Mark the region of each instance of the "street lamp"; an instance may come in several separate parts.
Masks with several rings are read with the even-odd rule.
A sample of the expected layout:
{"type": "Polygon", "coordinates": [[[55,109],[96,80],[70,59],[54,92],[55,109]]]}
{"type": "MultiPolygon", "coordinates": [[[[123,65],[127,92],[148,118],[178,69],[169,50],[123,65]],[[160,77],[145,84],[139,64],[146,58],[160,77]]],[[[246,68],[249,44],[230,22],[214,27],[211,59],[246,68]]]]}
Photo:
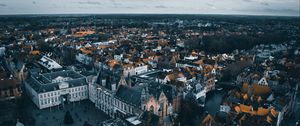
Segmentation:
{"type": "Polygon", "coordinates": [[[50,100],[50,111],[51,113],[52,101],[52,100],[50,100]]]}
{"type": "Polygon", "coordinates": [[[79,106],[80,104],[81,98],[79,94],[79,106]]]}

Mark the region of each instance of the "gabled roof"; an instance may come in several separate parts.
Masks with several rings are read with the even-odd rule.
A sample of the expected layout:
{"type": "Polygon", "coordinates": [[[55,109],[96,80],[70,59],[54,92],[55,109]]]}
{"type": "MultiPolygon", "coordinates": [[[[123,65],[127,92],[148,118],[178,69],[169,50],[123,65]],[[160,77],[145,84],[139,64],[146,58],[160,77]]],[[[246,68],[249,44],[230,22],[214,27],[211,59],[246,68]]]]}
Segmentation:
{"type": "Polygon", "coordinates": [[[137,86],[132,88],[124,85],[120,85],[116,93],[115,97],[118,99],[127,103],[135,106],[138,107],[141,105],[141,96],[142,88],[144,87],[140,86],[137,86]]]}
{"type": "Polygon", "coordinates": [[[148,85],[150,95],[152,95],[157,99],[159,99],[159,97],[161,94],[163,92],[167,98],[169,102],[173,101],[173,97],[177,95],[176,92],[175,88],[169,85],[163,84],[153,82],[148,85]]]}
{"type": "Polygon", "coordinates": [[[258,83],[260,85],[264,86],[268,86],[268,83],[265,77],[263,77],[263,79],[262,77],[258,83]]]}
{"type": "Polygon", "coordinates": [[[83,85],[87,85],[87,83],[85,77],[82,75],[70,70],[66,70],[68,71],[61,71],[49,73],[41,74],[33,74],[29,77],[26,79],[26,83],[34,90],[38,93],[48,92],[56,90],[59,90],[59,84],[61,84],[63,82],[67,82],[69,85],[69,87],[74,87],[83,85]],[[64,79],[56,81],[53,81],[55,77],[56,78],[64,78],[62,77],[66,77],[69,79],[64,79]]]}

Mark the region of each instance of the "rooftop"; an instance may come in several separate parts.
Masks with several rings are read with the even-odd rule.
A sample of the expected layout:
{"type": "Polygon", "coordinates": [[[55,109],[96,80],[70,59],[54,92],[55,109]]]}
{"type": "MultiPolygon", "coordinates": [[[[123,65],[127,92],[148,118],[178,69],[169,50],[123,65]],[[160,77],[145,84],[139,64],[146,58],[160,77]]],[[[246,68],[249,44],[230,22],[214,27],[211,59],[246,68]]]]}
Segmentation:
{"type": "Polygon", "coordinates": [[[64,70],[66,71],[61,71],[43,74],[34,74],[29,77],[26,81],[35,91],[39,93],[52,91],[57,90],[58,90],[62,87],[61,84],[68,84],[67,88],[68,87],[74,87],[87,84],[86,80],[84,76],[71,70],[64,70]]]}

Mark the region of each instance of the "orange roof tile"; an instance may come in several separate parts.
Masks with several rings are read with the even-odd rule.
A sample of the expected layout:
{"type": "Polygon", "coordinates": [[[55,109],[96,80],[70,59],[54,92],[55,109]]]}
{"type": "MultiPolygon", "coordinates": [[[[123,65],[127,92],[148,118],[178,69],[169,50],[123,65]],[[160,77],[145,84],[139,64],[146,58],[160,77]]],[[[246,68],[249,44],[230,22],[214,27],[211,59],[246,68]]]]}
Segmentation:
{"type": "Polygon", "coordinates": [[[40,51],[36,50],[29,52],[33,55],[40,55],[42,53],[40,51]]]}
{"type": "Polygon", "coordinates": [[[270,123],[273,121],[271,117],[269,116],[267,116],[267,122],[270,123]]]}
{"type": "Polygon", "coordinates": [[[83,47],[79,49],[81,50],[80,51],[85,54],[92,54],[92,51],[91,50],[87,50],[87,49],[83,47]]]}
{"type": "Polygon", "coordinates": [[[234,108],[237,113],[240,113],[241,111],[240,107],[239,106],[235,106],[234,108]]]}
{"type": "Polygon", "coordinates": [[[213,115],[212,117],[209,113],[202,121],[202,123],[205,123],[210,121],[214,121],[213,115]]]}
{"type": "Polygon", "coordinates": [[[244,93],[247,93],[248,92],[248,88],[249,88],[248,82],[244,82],[242,88],[242,90],[240,90],[244,93]]]}
{"type": "Polygon", "coordinates": [[[259,107],[257,111],[257,115],[262,116],[267,115],[269,113],[269,109],[264,109],[266,108],[259,107]]]}
{"type": "Polygon", "coordinates": [[[109,60],[108,63],[108,65],[112,68],[119,63],[118,62],[117,60],[109,60]]]}
{"type": "Polygon", "coordinates": [[[241,104],[239,106],[242,112],[249,113],[251,112],[252,108],[252,106],[249,106],[241,104]]]}
{"type": "Polygon", "coordinates": [[[248,100],[248,95],[246,94],[243,95],[244,100],[248,100]]]}
{"type": "MultiPolygon", "coordinates": [[[[260,107],[259,107],[257,111],[253,111],[253,109],[251,105],[249,106],[242,104],[240,104],[239,107],[242,112],[252,114],[250,115],[255,115],[264,116],[268,114],[269,113],[269,109],[264,108],[260,107]]],[[[237,108],[236,106],[235,110],[237,108]]]]}
{"type": "Polygon", "coordinates": [[[171,82],[172,79],[173,80],[175,80],[175,76],[172,72],[172,74],[168,74],[167,76],[171,82]]]}
{"type": "Polygon", "coordinates": [[[271,113],[275,118],[278,114],[278,112],[273,108],[271,108],[270,113],[271,111],[271,113]]]}
{"type": "Polygon", "coordinates": [[[253,93],[256,95],[260,96],[261,95],[265,95],[270,93],[271,92],[271,88],[268,86],[261,86],[257,84],[253,84],[253,93]]]}
{"type": "Polygon", "coordinates": [[[133,65],[131,64],[123,64],[123,68],[126,69],[134,68],[133,67],[133,65]]]}
{"type": "Polygon", "coordinates": [[[149,59],[148,58],[143,58],[145,59],[142,59],[144,63],[145,61],[145,63],[149,62],[149,59]]]}
{"type": "Polygon", "coordinates": [[[83,31],[77,32],[73,35],[76,37],[83,37],[87,35],[94,34],[95,34],[95,31],[87,30],[89,31],[83,31]]]}

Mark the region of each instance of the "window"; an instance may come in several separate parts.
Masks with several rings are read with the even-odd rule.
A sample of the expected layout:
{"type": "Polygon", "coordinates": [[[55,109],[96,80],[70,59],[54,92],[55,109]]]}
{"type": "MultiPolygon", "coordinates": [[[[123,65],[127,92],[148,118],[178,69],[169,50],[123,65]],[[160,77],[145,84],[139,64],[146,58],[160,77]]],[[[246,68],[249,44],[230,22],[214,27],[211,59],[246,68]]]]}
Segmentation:
{"type": "Polygon", "coordinates": [[[152,104],[150,107],[150,112],[154,113],[154,106],[152,104]]]}
{"type": "Polygon", "coordinates": [[[44,94],[44,97],[46,97],[46,94],[44,94]]]}
{"type": "Polygon", "coordinates": [[[43,95],[40,95],[40,98],[43,98],[43,95]]]}

